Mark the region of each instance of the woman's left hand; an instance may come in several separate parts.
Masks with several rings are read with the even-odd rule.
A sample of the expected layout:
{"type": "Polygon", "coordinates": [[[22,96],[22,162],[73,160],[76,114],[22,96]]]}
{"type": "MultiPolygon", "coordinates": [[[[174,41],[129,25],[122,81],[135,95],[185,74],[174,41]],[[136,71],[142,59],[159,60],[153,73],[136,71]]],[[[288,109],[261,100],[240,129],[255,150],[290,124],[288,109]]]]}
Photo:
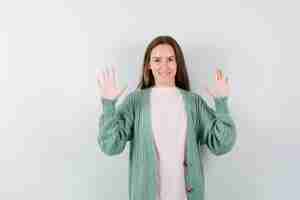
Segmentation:
{"type": "Polygon", "coordinates": [[[223,72],[219,69],[217,69],[215,73],[215,84],[213,88],[212,89],[206,88],[207,92],[214,98],[219,97],[224,97],[229,96],[230,90],[229,91],[228,77],[224,78],[223,72]]]}

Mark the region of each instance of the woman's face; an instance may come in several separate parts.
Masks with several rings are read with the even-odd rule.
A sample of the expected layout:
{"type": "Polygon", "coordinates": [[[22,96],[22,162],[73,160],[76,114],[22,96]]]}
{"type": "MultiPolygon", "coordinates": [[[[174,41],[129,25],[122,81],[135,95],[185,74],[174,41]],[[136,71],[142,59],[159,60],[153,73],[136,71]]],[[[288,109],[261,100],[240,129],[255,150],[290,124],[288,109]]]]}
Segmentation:
{"type": "Polygon", "coordinates": [[[171,45],[165,44],[160,44],[153,48],[151,53],[149,67],[152,71],[155,81],[155,86],[171,87],[175,86],[175,77],[177,69],[177,65],[175,55],[175,53],[171,45]]]}

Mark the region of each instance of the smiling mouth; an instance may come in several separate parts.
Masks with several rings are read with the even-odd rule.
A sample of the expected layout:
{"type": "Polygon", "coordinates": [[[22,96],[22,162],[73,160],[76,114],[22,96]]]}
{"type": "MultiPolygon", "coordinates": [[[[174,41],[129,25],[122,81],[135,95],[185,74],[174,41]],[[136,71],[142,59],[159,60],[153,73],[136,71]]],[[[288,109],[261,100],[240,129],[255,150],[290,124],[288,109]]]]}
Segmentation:
{"type": "Polygon", "coordinates": [[[168,73],[159,73],[160,76],[168,76],[172,73],[170,72],[166,72],[168,73]]]}

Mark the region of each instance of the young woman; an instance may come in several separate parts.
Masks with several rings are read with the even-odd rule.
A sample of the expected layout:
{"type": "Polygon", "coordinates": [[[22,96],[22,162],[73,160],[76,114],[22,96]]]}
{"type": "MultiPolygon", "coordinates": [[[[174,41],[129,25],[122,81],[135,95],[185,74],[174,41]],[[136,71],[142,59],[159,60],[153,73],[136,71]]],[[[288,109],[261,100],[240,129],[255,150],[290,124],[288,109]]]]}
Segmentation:
{"type": "Polygon", "coordinates": [[[200,149],[200,145],[206,145],[214,155],[221,155],[230,151],[236,142],[236,129],[228,108],[227,102],[229,94],[228,78],[224,78],[222,71],[217,70],[215,76],[215,87],[207,90],[214,99],[215,109],[210,108],[200,95],[190,91],[189,80],[182,51],[178,43],[171,36],[158,36],[148,46],[145,53],[141,80],[136,90],[128,94],[117,109],[115,103],[124,90],[117,87],[115,76],[115,69],[105,71],[98,76],[98,81],[103,109],[99,119],[99,128],[98,141],[101,151],[108,155],[116,155],[122,153],[128,141],[129,145],[129,200],[204,200],[204,180],[200,149]]]}

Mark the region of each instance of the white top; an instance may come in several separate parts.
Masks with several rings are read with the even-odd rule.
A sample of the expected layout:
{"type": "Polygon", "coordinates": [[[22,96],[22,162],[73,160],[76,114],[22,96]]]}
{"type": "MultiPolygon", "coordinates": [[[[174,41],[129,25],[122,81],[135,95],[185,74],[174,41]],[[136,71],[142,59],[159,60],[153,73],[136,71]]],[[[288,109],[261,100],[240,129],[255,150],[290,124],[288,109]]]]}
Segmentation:
{"type": "Polygon", "coordinates": [[[156,144],[160,155],[160,173],[161,181],[160,185],[161,195],[161,200],[186,200],[186,195],[184,175],[184,168],[183,164],[184,156],[184,142],[187,126],[187,122],[183,99],[178,88],[176,87],[153,87],[151,94],[151,113],[152,127],[156,144]]]}

